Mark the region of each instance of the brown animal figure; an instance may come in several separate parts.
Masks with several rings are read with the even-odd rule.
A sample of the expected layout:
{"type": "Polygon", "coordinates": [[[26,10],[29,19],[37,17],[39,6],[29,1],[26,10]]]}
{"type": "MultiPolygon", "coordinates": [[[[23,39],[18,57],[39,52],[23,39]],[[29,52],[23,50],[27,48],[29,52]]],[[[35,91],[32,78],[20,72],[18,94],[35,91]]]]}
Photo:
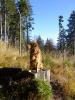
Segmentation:
{"type": "Polygon", "coordinates": [[[40,48],[39,47],[37,42],[34,42],[30,43],[28,48],[30,49],[30,69],[32,70],[36,70],[36,71],[40,69],[43,69],[42,57],[40,48]]]}

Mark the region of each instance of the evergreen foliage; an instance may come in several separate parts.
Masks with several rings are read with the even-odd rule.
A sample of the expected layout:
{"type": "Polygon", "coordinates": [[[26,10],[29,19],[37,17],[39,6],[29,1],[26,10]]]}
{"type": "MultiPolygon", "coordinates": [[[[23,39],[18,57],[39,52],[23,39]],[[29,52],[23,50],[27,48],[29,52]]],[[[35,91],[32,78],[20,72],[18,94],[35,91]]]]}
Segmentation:
{"type": "Polygon", "coordinates": [[[62,24],[63,20],[63,16],[59,16],[59,33],[57,46],[58,50],[60,53],[64,53],[64,50],[66,50],[66,31],[63,26],[62,24]]]}
{"type": "Polygon", "coordinates": [[[69,54],[74,55],[75,55],[75,11],[72,11],[71,15],[70,16],[68,22],[68,26],[67,24],[68,28],[67,33],[68,31],[67,40],[67,45],[69,53],[69,54]]]}
{"type": "Polygon", "coordinates": [[[0,7],[0,24],[2,21],[2,24],[0,25],[2,28],[1,27],[0,30],[2,29],[2,33],[0,32],[1,33],[0,35],[0,39],[5,41],[5,39],[7,39],[6,42],[7,41],[14,46],[19,46],[20,43],[19,43],[21,39],[21,44],[25,45],[26,37],[27,39],[26,34],[29,34],[29,30],[32,29],[32,20],[33,22],[32,13],[32,8],[30,4],[29,0],[17,0],[15,3],[15,0],[1,0],[0,3],[1,4],[0,7]],[[20,30],[21,32],[21,38],[20,35],[20,30]],[[21,28],[20,26],[21,23],[21,28]],[[21,18],[20,17],[21,14],[21,18]],[[19,20],[21,19],[21,21],[19,20]]]}
{"type": "Polygon", "coordinates": [[[47,39],[45,45],[45,53],[49,53],[53,52],[55,48],[52,41],[53,40],[47,39]]]}
{"type": "Polygon", "coordinates": [[[44,40],[41,38],[40,34],[36,40],[39,45],[40,49],[43,51],[44,51],[44,40]]]}

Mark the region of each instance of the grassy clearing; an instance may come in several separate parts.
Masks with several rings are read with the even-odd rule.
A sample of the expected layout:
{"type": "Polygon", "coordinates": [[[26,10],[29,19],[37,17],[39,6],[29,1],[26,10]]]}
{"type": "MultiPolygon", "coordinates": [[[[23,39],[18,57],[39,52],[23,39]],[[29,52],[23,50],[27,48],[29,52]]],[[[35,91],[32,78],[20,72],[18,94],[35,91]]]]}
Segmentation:
{"type": "Polygon", "coordinates": [[[51,75],[53,75],[52,78],[53,80],[57,80],[58,82],[59,83],[60,83],[63,88],[65,94],[70,95],[75,95],[75,73],[73,69],[74,68],[70,68],[66,66],[64,69],[63,66],[57,65],[56,67],[51,69],[51,70],[53,74],[51,75]]]}
{"type": "Polygon", "coordinates": [[[50,54],[45,54],[47,55],[43,54],[43,57],[45,68],[46,66],[51,69],[52,76],[50,77],[54,80],[57,80],[59,84],[60,84],[63,89],[63,91],[64,95],[69,97],[70,96],[71,97],[75,96],[75,61],[74,57],[66,58],[65,57],[64,62],[62,56],[58,57],[59,56],[53,56],[50,54]]]}
{"type": "Polygon", "coordinates": [[[0,67],[20,67],[24,69],[28,68],[29,64],[29,55],[27,53],[23,53],[22,55],[19,54],[19,50],[10,46],[11,47],[7,47],[7,45],[5,43],[1,42],[0,43],[0,67]]]}
{"type": "MultiPolygon", "coordinates": [[[[59,57],[55,55],[49,54],[44,54],[43,52],[43,59],[44,67],[49,68],[51,69],[52,75],[53,80],[57,80],[63,88],[64,93],[70,96],[71,96],[75,95],[75,59],[74,57],[66,58],[65,57],[64,62],[62,56],[59,56],[59,57]]],[[[19,54],[19,50],[15,48],[12,48],[11,45],[8,49],[7,46],[8,45],[6,45],[2,42],[0,42],[0,67],[21,67],[23,69],[28,69],[29,67],[29,55],[28,53],[24,53],[21,55],[19,54]]]]}

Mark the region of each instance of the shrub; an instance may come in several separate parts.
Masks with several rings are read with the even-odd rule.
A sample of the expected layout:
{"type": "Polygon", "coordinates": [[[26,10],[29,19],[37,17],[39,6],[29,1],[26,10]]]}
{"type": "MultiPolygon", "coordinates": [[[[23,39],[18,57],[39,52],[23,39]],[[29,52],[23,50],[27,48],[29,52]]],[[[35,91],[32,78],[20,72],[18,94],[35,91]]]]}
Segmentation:
{"type": "Polygon", "coordinates": [[[41,96],[45,98],[45,100],[48,100],[49,95],[51,97],[52,96],[52,92],[51,87],[47,84],[49,83],[42,81],[44,80],[35,80],[35,83],[38,91],[36,92],[38,92],[38,96],[40,96],[41,98],[41,96]]]}

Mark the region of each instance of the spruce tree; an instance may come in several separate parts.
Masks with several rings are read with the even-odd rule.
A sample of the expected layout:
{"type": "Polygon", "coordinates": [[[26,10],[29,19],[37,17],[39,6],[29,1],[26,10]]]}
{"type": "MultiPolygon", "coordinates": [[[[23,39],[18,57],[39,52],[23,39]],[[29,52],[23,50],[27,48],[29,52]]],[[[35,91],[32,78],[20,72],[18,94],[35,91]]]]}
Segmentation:
{"type": "Polygon", "coordinates": [[[36,40],[39,45],[40,48],[43,52],[44,50],[44,41],[41,37],[40,35],[39,35],[36,40]]]}
{"type": "Polygon", "coordinates": [[[25,43],[25,36],[27,35],[25,35],[27,32],[27,28],[28,30],[28,35],[29,33],[29,32],[32,26],[32,20],[29,19],[33,19],[32,16],[32,8],[29,2],[29,0],[16,0],[16,3],[15,0],[0,0],[1,7],[0,8],[0,20],[2,17],[2,24],[0,24],[0,30],[2,31],[0,35],[0,39],[2,35],[3,39],[1,39],[5,41],[5,37],[7,37],[9,43],[13,45],[13,46],[21,44],[18,42],[20,41],[18,40],[22,40],[21,43],[22,44],[25,43]],[[20,35],[20,26],[21,28],[21,38],[20,35]],[[20,19],[20,15],[21,13],[21,17],[20,19]],[[21,22],[21,26],[20,23],[20,21],[21,22]],[[1,27],[2,25],[2,29],[1,27]],[[21,21],[20,20],[21,18],[21,21]]]}
{"type": "Polygon", "coordinates": [[[67,46],[69,53],[69,54],[74,55],[75,55],[75,11],[72,11],[71,15],[70,16],[68,22],[68,26],[67,24],[68,27],[68,31],[67,29],[68,34],[67,39],[67,46]]]}
{"type": "Polygon", "coordinates": [[[22,42],[24,41],[21,41],[26,39],[26,41],[27,39],[26,44],[28,44],[29,40],[29,32],[32,27],[32,19],[31,21],[32,17],[31,18],[32,14],[32,10],[31,6],[29,2],[29,0],[18,0],[18,2],[16,3],[19,16],[20,16],[20,52],[21,50],[22,42]],[[26,35],[26,38],[25,37],[26,35]]]}
{"type": "Polygon", "coordinates": [[[58,51],[63,54],[65,49],[66,49],[66,31],[63,26],[62,24],[63,20],[63,16],[59,16],[59,34],[58,38],[57,47],[58,51]]]}
{"type": "Polygon", "coordinates": [[[53,52],[55,48],[54,47],[52,40],[48,39],[47,39],[44,47],[45,49],[45,53],[49,53],[53,52]]]}

